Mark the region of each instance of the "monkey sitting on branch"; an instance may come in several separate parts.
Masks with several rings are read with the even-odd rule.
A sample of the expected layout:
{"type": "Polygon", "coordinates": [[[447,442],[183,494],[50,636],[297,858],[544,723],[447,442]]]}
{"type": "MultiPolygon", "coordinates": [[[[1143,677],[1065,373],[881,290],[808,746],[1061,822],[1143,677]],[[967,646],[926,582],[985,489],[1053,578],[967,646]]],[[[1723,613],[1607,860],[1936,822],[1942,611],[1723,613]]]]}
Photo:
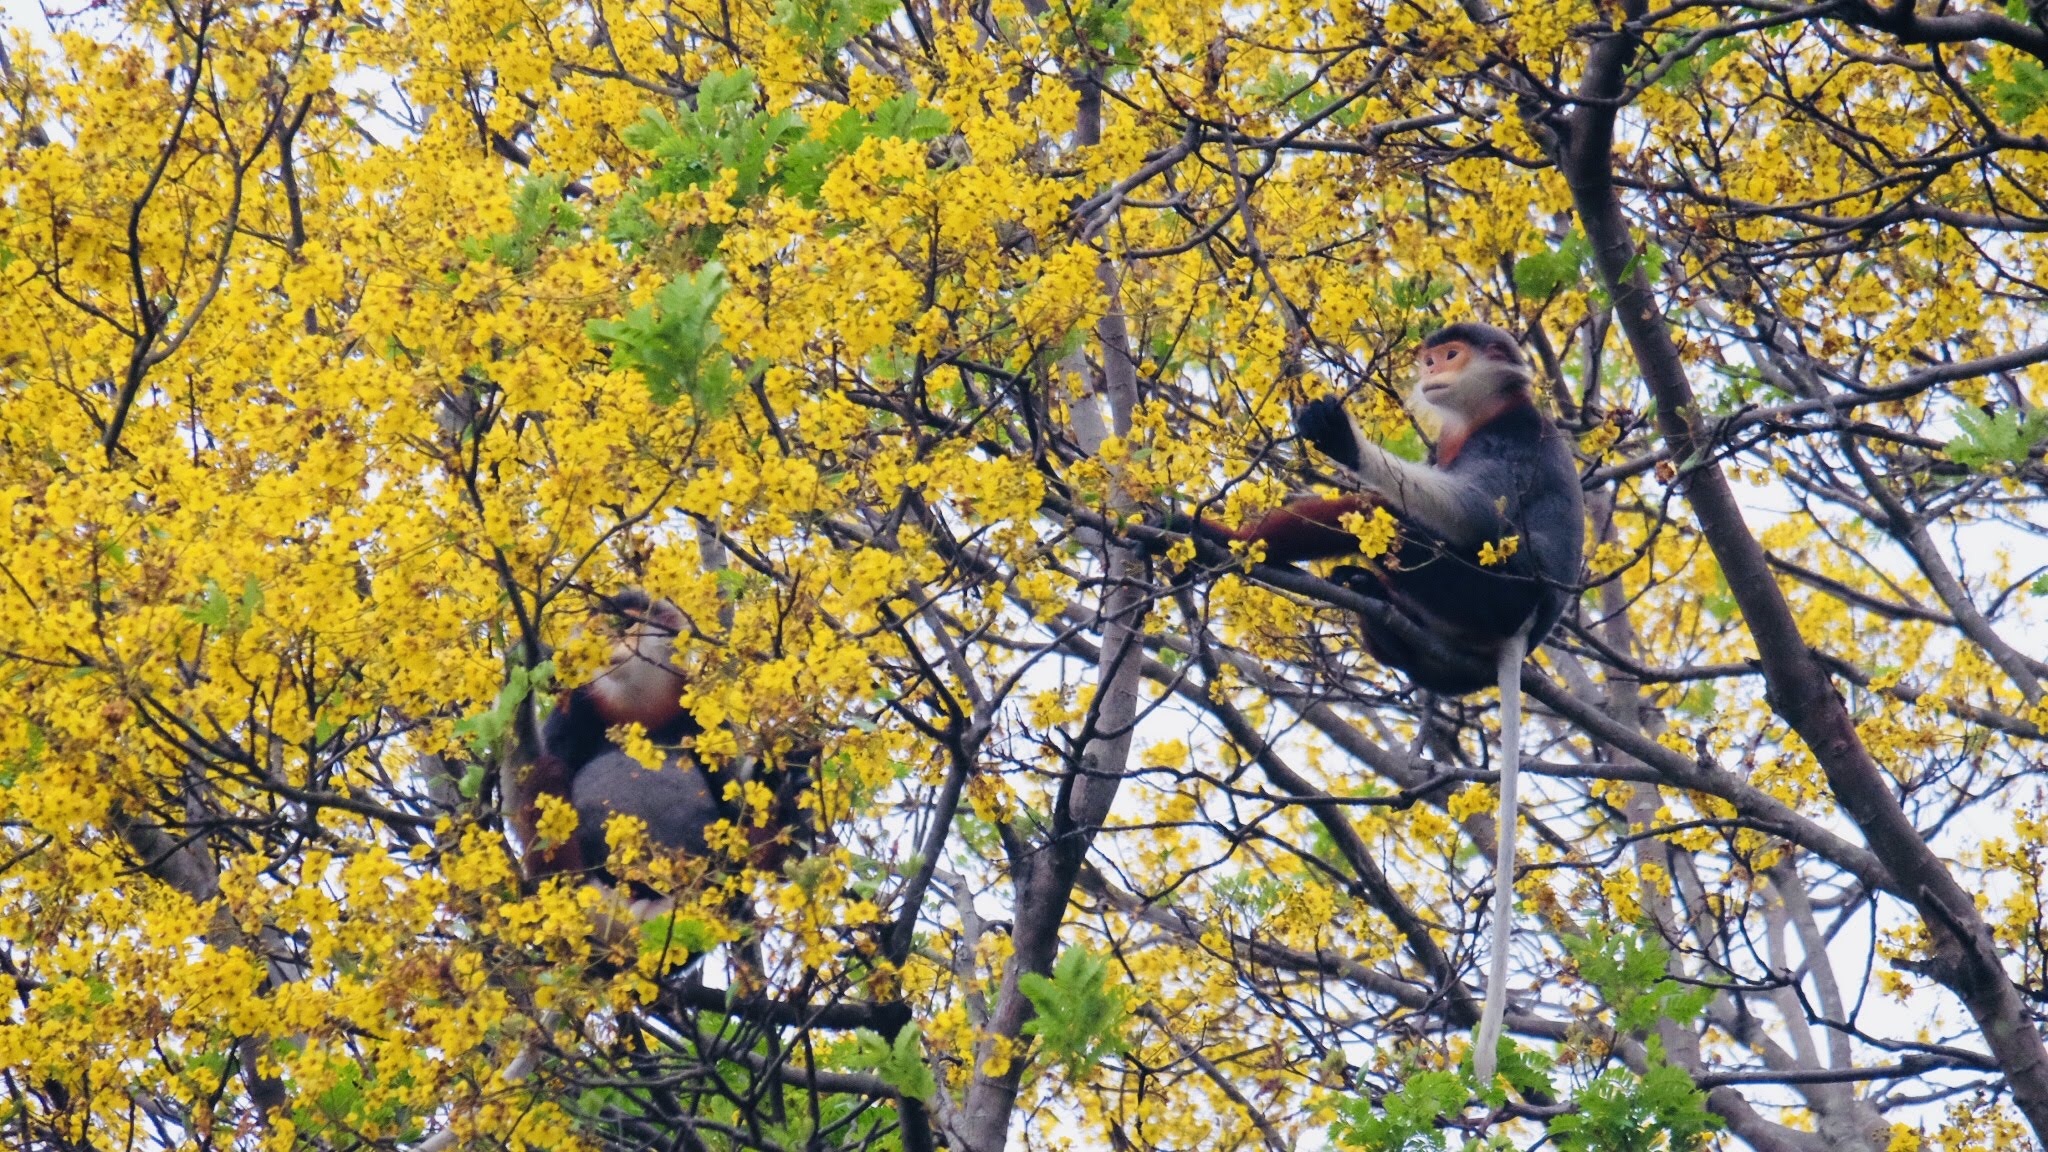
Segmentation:
{"type": "Polygon", "coordinates": [[[1441,433],[1427,466],[1403,460],[1367,439],[1335,398],[1309,402],[1296,413],[1297,433],[1338,464],[1355,491],[1338,497],[1294,501],[1242,529],[1230,530],[1202,520],[1191,525],[1194,535],[1216,541],[1263,542],[1266,561],[1277,564],[1360,555],[1360,539],[1342,526],[1345,515],[1385,508],[1399,524],[1398,543],[1382,558],[1336,568],[1331,579],[1365,597],[1387,603],[1409,628],[1361,616],[1367,652],[1425,689],[1458,696],[1497,684],[1502,700],[1502,749],[1489,991],[1473,1058],[1481,1086],[1492,1082],[1505,1002],[1506,956],[1511,921],[1520,717],[1519,668],[1526,654],[1545,638],[1578,589],[1584,538],[1583,501],[1570,443],[1532,401],[1530,363],[1511,334],[1491,325],[1467,322],[1443,328],[1422,341],[1417,398],[1441,419],[1441,433]]]}
{"type": "MultiPolygon", "coordinates": [[[[686,623],[676,605],[629,589],[600,601],[597,616],[614,638],[607,666],[589,682],[562,694],[541,730],[540,746],[531,763],[515,773],[507,798],[508,818],[521,843],[528,878],[535,880],[558,874],[584,874],[608,882],[606,825],[612,816],[634,816],[644,823],[651,848],[703,859],[713,854],[705,833],[721,819],[741,826],[743,813],[720,799],[720,789],[687,745],[704,730],[679,701],[688,681],[675,660],[675,639],[686,623]],[[544,844],[539,834],[539,798],[551,795],[572,805],[578,818],[573,834],[560,843],[544,844]],[[650,768],[632,757],[613,740],[612,729],[636,724],[665,755],[661,766],[650,768]]],[[[810,758],[807,750],[792,755],[778,781],[767,828],[747,828],[757,864],[774,864],[788,848],[785,830],[799,831],[798,797],[808,778],[799,766],[810,758]]]]}

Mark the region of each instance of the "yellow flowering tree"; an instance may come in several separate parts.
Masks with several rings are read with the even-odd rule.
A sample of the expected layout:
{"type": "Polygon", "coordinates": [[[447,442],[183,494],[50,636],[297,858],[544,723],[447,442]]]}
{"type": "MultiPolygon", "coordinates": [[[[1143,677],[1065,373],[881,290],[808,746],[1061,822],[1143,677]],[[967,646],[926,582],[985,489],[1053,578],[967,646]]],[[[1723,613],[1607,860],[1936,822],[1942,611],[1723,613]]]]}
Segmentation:
{"type": "MultiPolygon", "coordinates": [[[[538,1149],[1463,1148],[2037,1149],[2048,1135],[2048,663],[2043,663],[2048,431],[2048,24],[2031,5],[1614,3],[761,0],[127,1],[11,26],[0,61],[0,1137],[12,1148],[538,1149]],[[1393,449],[1419,459],[1433,431],[1402,404],[1418,337],[1465,317],[1511,327],[1534,355],[1543,405],[1575,441],[1590,517],[1585,589],[1525,673],[1530,761],[1502,1077],[1478,1084],[1468,1056],[1484,990],[1497,717],[1491,696],[1432,698],[1362,654],[1349,592],[1251,553],[1205,572],[1170,526],[1193,514],[1236,525],[1325,480],[1290,432],[1293,405],[1333,394],[1393,449]],[[615,826],[609,885],[527,875],[504,802],[556,693],[598,670],[591,606],[630,585],[675,603],[694,755],[722,794],[707,858],[666,858],[615,826]],[[770,784],[795,770],[806,783],[793,829],[770,784]]],[[[1383,511],[1346,523],[1377,556],[1399,528],[1383,511]]],[[[575,815],[546,802],[534,836],[563,839],[575,815]]],[[[646,732],[617,732],[629,755],[659,761],[646,732]]]]}

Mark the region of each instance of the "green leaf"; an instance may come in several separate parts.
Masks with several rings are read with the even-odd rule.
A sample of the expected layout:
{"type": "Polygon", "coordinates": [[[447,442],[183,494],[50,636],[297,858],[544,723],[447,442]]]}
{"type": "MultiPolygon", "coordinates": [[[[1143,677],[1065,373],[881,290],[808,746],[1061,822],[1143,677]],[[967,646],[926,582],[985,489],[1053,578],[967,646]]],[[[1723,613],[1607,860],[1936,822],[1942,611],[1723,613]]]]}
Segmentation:
{"type": "MultiPolygon", "coordinates": [[[[1511,1038],[1503,1036],[1497,1051],[1497,1070],[1517,1090],[1525,1095],[1539,1094],[1556,1095],[1556,1088],[1549,1074],[1554,1064],[1550,1056],[1538,1049],[1522,1047],[1514,1043],[1511,1038]]],[[[1504,1100],[1504,1093],[1496,1086],[1488,1085],[1488,1095],[1500,1095],[1504,1100]]]]}
{"type": "Polygon", "coordinates": [[[203,586],[197,603],[183,610],[184,617],[212,629],[234,633],[245,631],[258,615],[263,601],[261,583],[253,575],[246,578],[239,598],[231,599],[216,580],[209,577],[203,586]]]}
{"type": "Polygon", "coordinates": [[[334,1121],[360,1120],[363,1101],[363,1078],[360,1066],[352,1062],[343,1065],[332,1086],[314,1099],[313,1105],[323,1116],[334,1121]]]}
{"type": "Polygon", "coordinates": [[[1600,990],[1615,1012],[1615,1027],[1627,1033],[1652,1030],[1661,1020],[1687,1024],[1698,1017],[1712,997],[1712,988],[1684,985],[1666,975],[1670,954],[1662,942],[1632,929],[1595,925],[1586,937],[1564,937],[1563,943],[1574,959],[1582,976],[1600,990]]]}
{"type": "Polygon", "coordinates": [[[1422,462],[1427,455],[1427,449],[1415,427],[1410,425],[1402,428],[1398,434],[1380,442],[1382,447],[1392,454],[1405,460],[1418,463],[1422,462]]]}
{"type": "Polygon", "coordinates": [[[1957,411],[1955,418],[1963,434],[1944,444],[1944,451],[1953,460],[1975,470],[1986,470],[1997,464],[2020,465],[2026,462],[2035,448],[2048,439],[2048,412],[2037,410],[2023,414],[2011,409],[1989,416],[1975,408],[1965,407],[1957,411]]]}
{"type": "MultiPolygon", "coordinates": [[[[1427,272],[1397,280],[1390,290],[1391,303],[1404,311],[1421,311],[1452,293],[1455,286],[1447,280],[1433,280],[1427,272]]],[[[1418,204],[1418,213],[1422,210],[1418,204]]]]}
{"type": "Polygon", "coordinates": [[[847,109],[827,124],[823,134],[810,136],[791,144],[776,167],[776,183],[783,192],[809,205],[815,205],[832,166],[858,149],[867,139],[882,138],[924,141],[940,137],[952,130],[951,120],[943,111],[920,104],[914,95],[901,95],[879,104],[871,115],[865,117],[856,109],[847,109]]]}
{"type": "Polygon", "coordinates": [[[582,215],[564,199],[563,192],[569,182],[566,176],[545,175],[526,178],[515,189],[512,206],[515,222],[511,231],[464,243],[465,253],[475,260],[496,262],[519,273],[530,271],[543,248],[551,243],[558,246],[573,242],[580,234],[583,223],[582,215]]]}
{"type": "MultiPolygon", "coordinates": [[[[1688,89],[1710,72],[1713,65],[1739,48],[1742,42],[1739,37],[1728,36],[1712,39],[1670,67],[1658,82],[1659,87],[1675,91],[1688,89]]],[[[1674,34],[1659,37],[1656,47],[1658,57],[1667,57],[1683,48],[1689,37],[1674,34]]]]}
{"type": "Polygon", "coordinates": [[[709,952],[720,942],[710,924],[700,918],[687,916],[679,918],[676,913],[671,912],[641,923],[639,951],[644,955],[664,956],[672,963],[680,964],[692,957],[709,952]]]}
{"type": "Polygon", "coordinates": [[[1717,712],[1717,688],[1710,682],[1701,682],[1696,684],[1686,692],[1677,705],[1677,710],[1682,714],[1702,719],[1712,718],[1717,712]]]}
{"type": "Polygon", "coordinates": [[[202,588],[198,603],[183,610],[184,617],[212,629],[224,629],[231,617],[232,607],[215,579],[208,578],[202,588]]]}
{"type": "Polygon", "coordinates": [[[936,1081],[923,1056],[920,1031],[915,1024],[906,1023],[899,1031],[893,1044],[869,1029],[857,1029],[853,1035],[853,1048],[842,1056],[850,1067],[874,1071],[881,1080],[906,1098],[922,1101],[929,1100],[937,1089],[936,1081]]]}
{"type": "Polygon", "coordinates": [[[1514,266],[1513,275],[1518,292],[1529,297],[1548,297],[1563,289],[1580,284],[1591,259],[1590,246],[1577,229],[1570,230],[1555,250],[1537,253],[1519,260],[1514,266]]]}
{"type": "Polygon", "coordinates": [[[877,380],[893,382],[907,379],[916,368],[915,356],[893,346],[883,346],[870,353],[866,363],[868,373],[877,380]]]}
{"type": "Polygon", "coordinates": [[[789,34],[814,52],[835,52],[891,15],[897,7],[895,0],[776,0],[771,21],[775,27],[789,34]]]}
{"type": "Polygon", "coordinates": [[[941,110],[921,104],[915,96],[906,94],[892,98],[878,106],[872,116],[875,135],[922,142],[942,137],[953,129],[948,115],[941,110]]]}
{"type": "Polygon", "coordinates": [[[1652,1036],[1645,1044],[1649,1050],[1648,1068],[1640,1078],[1622,1069],[1611,1069],[1593,1080],[1573,1097],[1578,1110],[1552,1119],[1548,1130],[1561,1152],[1679,1152],[1700,1147],[1711,1132],[1721,1127],[1721,1120],[1705,1110],[1705,1095],[1683,1071],[1665,1063],[1661,1041],[1652,1036]]]}
{"type": "Polygon", "coordinates": [[[2048,573],[2044,573],[2029,583],[2028,587],[2030,594],[2038,596],[2048,596],[2048,573]]]}
{"type": "MultiPolygon", "coordinates": [[[[661,238],[661,231],[645,208],[649,201],[686,190],[708,188],[725,170],[735,172],[736,182],[731,202],[737,205],[751,201],[767,187],[769,162],[780,151],[805,137],[808,130],[802,118],[790,110],[772,114],[756,107],[758,101],[753,72],[744,68],[730,73],[710,72],[700,84],[694,106],[678,104],[672,120],[656,109],[643,110],[640,119],[621,133],[627,145],[652,157],[653,169],[630,188],[607,221],[606,237],[636,249],[645,249],[661,238]]],[[[715,251],[720,230],[709,226],[682,238],[684,248],[706,256],[715,251]]]]}
{"type": "Polygon", "coordinates": [[[1339,1146],[1362,1149],[1368,1152],[1440,1152],[1447,1146],[1438,1120],[1463,1109],[1469,1097],[1468,1082],[1460,1073],[1444,1070],[1426,1070],[1412,1073],[1398,1089],[1385,1095],[1376,1109],[1369,1099],[1353,1098],[1337,1102],[1338,1119],[1330,1130],[1330,1139],[1339,1146]]]}
{"type": "Polygon", "coordinates": [[[2031,60],[2017,58],[2006,62],[2003,77],[1993,65],[1977,69],[1966,76],[1966,84],[1991,105],[1999,120],[2010,126],[2017,126],[2048,102],[2048,69],[2031,60]]]}
{"type": "Polygon", "coordinates": [[[1108,986],[1110,967],[1106,959],[1078,946],[1063,951],[1049,978],[1032,972],[1020,977],[1018,987],[1032,1003],[1038,1016],[1024,1026],[1024,1033],[1038,1037],[1048,1058],[1063,1065],[1076,1080],[1091,1071],[1104,1057],[1126,1051],[1120,1028],[1130,1012],[1126,990],[1108,986]]]}
{"type": "Polygon", "coordinates": [[[741,380],[722,344],[722,333],[711,317],[730,285],[721,266],[715,262],[683,275],[658,291],[652,304],[637,309],[617,321],[591,321],[585,329],[590,339],[610,345],[613,368],[638,372],[656,404],[667,406],[686,394],[702,414],[715,417],[724,413],[741,380]]]}
{"type": "Polygon", "coordinates": [[[0,764],[0,790],[10,788],[24,776],[35,773],[40,766],[48,747],[44,729],[33,723],[24,723],[26,737],[25,745],[19,754],[0,764]]]}
{"type": "MultiPolygon", "coordinates": [[[[517,665],[513,668],[491,708],[482,713],[459,720],[453,727],[454,735],[465,742],[479,760],[490,758],[512,727],[519,707],[529,693],[553,679],[554,664],[546,660],[530,671],[517,665]]],[[[467,775],[462,786],[465,795],[473,795],[467,775]]],[[[471,775],[478,773],[481,765],[472,765],[471,775]]]]}

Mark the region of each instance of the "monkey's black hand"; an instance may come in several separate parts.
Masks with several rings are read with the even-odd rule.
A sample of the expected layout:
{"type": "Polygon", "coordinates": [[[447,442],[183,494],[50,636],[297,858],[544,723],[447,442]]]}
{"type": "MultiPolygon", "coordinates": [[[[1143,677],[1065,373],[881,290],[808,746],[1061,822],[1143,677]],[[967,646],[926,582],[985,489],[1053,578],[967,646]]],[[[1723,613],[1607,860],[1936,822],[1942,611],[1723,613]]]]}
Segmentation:
{"type": "Polygon", "coordinates": [[[1299,436],[1347,468],[1357,468],[1360,464],[1353,424],[1337,398],[1323,398],[1307,402],[1296,411],[1296,427],[1299,436]]]}
{"type": "Polygon", "coordinates": [[[1327,579],[1361,596],[1384,600],[1390,598],[1387,585],[1380,575],[1369,567],[1347,564],[1335,566],[1327,579]]]}

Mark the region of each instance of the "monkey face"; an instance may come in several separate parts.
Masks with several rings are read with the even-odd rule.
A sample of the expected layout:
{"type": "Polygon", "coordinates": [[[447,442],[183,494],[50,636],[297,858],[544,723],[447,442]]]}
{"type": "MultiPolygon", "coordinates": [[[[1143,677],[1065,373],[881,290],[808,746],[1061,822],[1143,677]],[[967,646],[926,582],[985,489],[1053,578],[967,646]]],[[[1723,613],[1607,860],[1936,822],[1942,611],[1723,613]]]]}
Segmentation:
{"type": "Polygon", "coordinates": [[[1471,347],[1463,341],[1453,340],[1423,348],[1418,358],[1421,376],[1421,388],[1426,396],[1453,386],[1471,365],[1474,357],[1471,347]]]}
{"type": "Polygon", "coordinates": [[[1452,338],[1422,348],[1418,358],[1420,373],[1418,391],[1422,400],[1451,420],[1464,423],[1474,422],[1496,408],[1504,394],[1516,386],[1526,384],[1527,371],[1511,352],[1452,338]]]}
{"type": "Polygon", "coordinates": [[[678,608],[666,601],[641,600],[614,604],[614,611],[601,617],[599,623],[614,635],[608,666],[590,685],[590,691],[611,725],[637,723],[650,730],[660,728],[680,715],[679,696],[686,680],[683,672],[674,661],[675,638],[685,624],[678,608]]]}

